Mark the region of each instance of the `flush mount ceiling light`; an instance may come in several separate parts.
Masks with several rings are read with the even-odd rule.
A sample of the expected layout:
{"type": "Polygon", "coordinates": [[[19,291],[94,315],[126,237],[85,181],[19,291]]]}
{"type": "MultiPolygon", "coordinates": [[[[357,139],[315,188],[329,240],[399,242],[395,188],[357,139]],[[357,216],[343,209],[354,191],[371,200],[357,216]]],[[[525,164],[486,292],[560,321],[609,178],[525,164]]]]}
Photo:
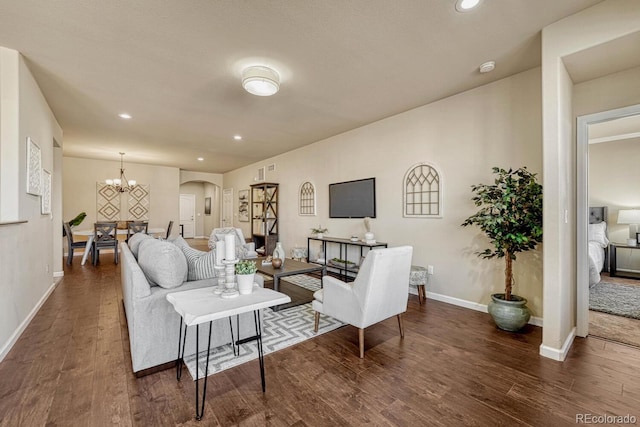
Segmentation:
{"type": "Polygon", "coordinates": [[[198,157],[197,160],[200,161],[204,161],[204,158],[202,157],[198,157]]]}
{"type": "Polygon", "coordinates": [[[467,12],[478,6],[481,0],[457,0],[456,3],[455,7],[458,12],[467,12]]]}
{"type": "Polygon", "coordinates": [[[265,66],[252,66],[244,69],[242,73],[242,85],[245,90],[250,93],[259,96],[271,96],[278,92],[279,88],[280,80],[279,74],[274,70],[265,66]]]}
{"type": "Polygon", "coordinates": [[[119,117],[123,119],[127,119],[126,120],[133,118],[132,117],[130,114],[126,113],[122,113],[118,114],[119,117]]]}
{"type": "Polygon", "coordinates": [[[480,65],[479,69],[480,73],[487,73],[493,71],[495,68],[495,61],[488,61],[480,65]]]}
{"type": "Polygon", "coordinates": [[[242,140],[242,136],[238,135],[234,135],[233,139],[237,141],[238,141],[242,140]]]}

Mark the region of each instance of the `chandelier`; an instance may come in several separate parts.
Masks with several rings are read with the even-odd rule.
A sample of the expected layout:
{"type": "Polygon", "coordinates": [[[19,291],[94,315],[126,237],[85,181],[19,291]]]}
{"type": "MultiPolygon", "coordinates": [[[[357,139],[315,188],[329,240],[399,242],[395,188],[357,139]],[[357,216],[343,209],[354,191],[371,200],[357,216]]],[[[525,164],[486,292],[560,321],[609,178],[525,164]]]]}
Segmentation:
{"type": "Polygon", "coordinates": [[[125,153],[120,152],[121,160],[120,177],[115,179],[108,179],[105,181],[106,185],[111,187],[115,190],[122,193],[127,192],[133,190],[136,186],[136,180],[127,180],[124,170],[123,163],[123,157],[125,153]]]}

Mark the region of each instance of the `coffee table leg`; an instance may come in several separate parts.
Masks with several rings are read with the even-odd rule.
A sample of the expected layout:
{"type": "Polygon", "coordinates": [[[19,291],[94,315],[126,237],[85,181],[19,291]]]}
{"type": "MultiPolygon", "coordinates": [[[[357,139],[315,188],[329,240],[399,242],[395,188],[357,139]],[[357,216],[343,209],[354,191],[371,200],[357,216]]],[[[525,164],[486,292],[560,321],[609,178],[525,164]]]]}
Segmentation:
{"type": "Polygon", "coordinates": [[[195,398],[196,408],[196,420],[201,420],[203,416],[206,396],[207,381],[208,375],[208,368],[210,352],[211,337],[212,331],[212,320],[209,323],[209,331],[207,349],[207,353],[205,369],[205,374],[204,381],[203,392],[200,410],[198,406],[199,390],[199,373],[198,364],[199,342],[199,325],[196,325],[196,368],[195,366],[196,374],[196,394],[195,398]]]}
{"type": "MultiPolygon", "coordinates": [[[[236,341],[234,337],[234,334],[232,320],[230,316],[229,319],[230,328],[231,336],[231,342],[234,354],[234,356],[237,356],[236,347],[236,341]]],[[[238,328],[238,332],[239,334],[239,330],[238,328]]]]}
{"type": "Polygon", "coordinates": [[[262,341],[261,330],[260,318],[260,314],[259,310],[254,310],[254,320],[256,333],[258,352],[260,368],[262,388],[264,394],[265,390],[266,392],[266,387],[264,365],[264,361],[262,341]]]}
{"type": "Polygon", "coordinates": [[[186,340],[187,330],[187,326],[185,323],[184,332],[184,338],[182,332],[182,328],[183,320],[181,316],[180,321],[180,334],[178,344],[178,358],[176,362],[177,374],[177,380],[179,381],[181,378],[183,361],[184,357],[184,352],[186,340]],[[182,340],[182,346],[180,345],[182,340]]]}

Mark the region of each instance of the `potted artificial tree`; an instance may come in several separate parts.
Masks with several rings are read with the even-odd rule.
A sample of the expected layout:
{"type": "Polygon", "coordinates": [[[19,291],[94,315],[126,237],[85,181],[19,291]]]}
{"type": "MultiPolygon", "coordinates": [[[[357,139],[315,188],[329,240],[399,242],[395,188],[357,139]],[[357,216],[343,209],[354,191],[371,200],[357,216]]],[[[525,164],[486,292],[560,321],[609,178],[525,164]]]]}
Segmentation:
{"type": "Polygon", "coordinates": [[[493,173],[497,175],[493,185],[481,184],[472,186],[472,191],[475,195],[472,199],[479,208],[478,212],[465,220],[461,226],[477,225],[489,238],[494,248],[478,252],[478,256],[485,259],[498,258],[505,258],[505,292],[492,295],[488,310],[499,328],[509,331],[517,331],[527,324],[530,317],[530,312],[526,305],[527,300],[511,293],[514,284],[513,271],[513,263],[516,259],[516,254],[533,249],[542,241],[542,187],[536,180],[536,176],[525,168],[505,170],[494,166],[493,173]]]}

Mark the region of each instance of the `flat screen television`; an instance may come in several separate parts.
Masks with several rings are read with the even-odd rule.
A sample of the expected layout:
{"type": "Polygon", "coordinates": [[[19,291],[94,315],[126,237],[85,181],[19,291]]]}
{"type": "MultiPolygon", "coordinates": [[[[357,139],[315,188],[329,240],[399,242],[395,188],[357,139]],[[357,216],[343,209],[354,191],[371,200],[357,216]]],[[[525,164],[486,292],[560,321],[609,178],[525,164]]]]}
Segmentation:
{"type": "Polygon", "coordinates": [[[329,187],[329,214],[330,218],[363,218],[367,217],[376,218],[375,178],[368,178],[359,180],[330,184],[329,187]]]}

